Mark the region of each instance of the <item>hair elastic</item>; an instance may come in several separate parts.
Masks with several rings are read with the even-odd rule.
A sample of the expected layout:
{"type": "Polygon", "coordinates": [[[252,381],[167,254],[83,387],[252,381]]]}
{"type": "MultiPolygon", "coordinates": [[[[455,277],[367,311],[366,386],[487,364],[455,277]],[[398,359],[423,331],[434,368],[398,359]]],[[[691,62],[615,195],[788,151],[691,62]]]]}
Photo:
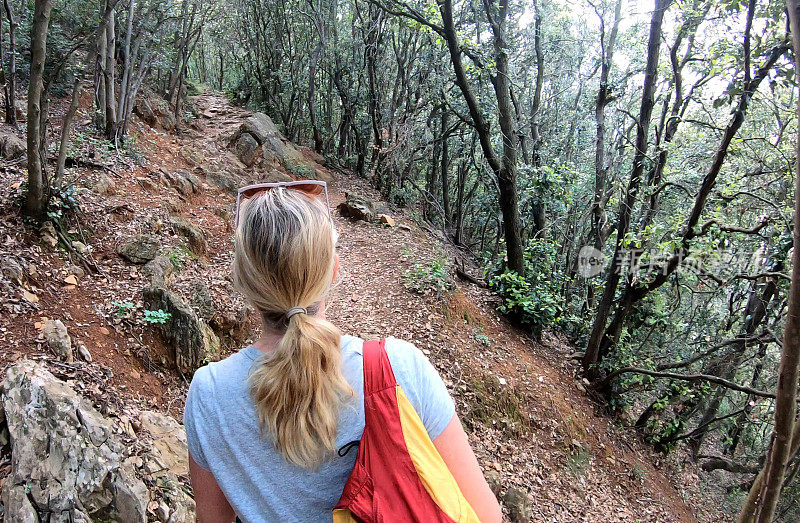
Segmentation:
{"type": "Polygon", "coordinates": [[[291,307],[286,313],[286,318],[289,319],[293,316],[300,313],[304,314],[308,313],[306,308],[302,307],[291,307]]]}

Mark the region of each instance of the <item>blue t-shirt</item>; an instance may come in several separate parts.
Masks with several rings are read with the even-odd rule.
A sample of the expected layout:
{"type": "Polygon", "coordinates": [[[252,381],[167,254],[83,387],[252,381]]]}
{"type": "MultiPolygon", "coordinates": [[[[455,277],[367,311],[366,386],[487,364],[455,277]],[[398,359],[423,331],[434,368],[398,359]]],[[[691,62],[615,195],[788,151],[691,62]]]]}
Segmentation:
{"type": "MultiPolygon", "coordinates": [[[[260,429],[253,402],[249,394],[247,379],[253,364],[262,353],[250,346],[223,360],[202,367],[195,374],[188,393],[184,415],[189,451],[197,464],[212,473],[239,518],[246,523],[264,522],[331,521],[332,511],[354,466],[357,451],[354,447],[343,457],[336,455],[313,472],[288,463],[275,448],[271,440],[260,429]]],[[[438,437],[446,427],[455,413],[454,404],[437,372],[420,350],[409,343],[391,338],[386,340],[386,348],[396,379],[420,417],[431,439],[438,437]]],[[[337,449],[361,438],[364,427],[362,339],[343,335],[341,342],[343,374],[357,396],[340,411],[336,443],[337,449]]]]}

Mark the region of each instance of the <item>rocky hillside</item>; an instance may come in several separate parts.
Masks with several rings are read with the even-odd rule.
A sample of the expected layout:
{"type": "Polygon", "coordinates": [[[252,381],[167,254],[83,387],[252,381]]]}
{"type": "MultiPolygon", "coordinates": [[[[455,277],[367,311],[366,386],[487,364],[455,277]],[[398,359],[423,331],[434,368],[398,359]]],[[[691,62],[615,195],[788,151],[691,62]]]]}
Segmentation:
{"type": "Polygon", "coordinates": [[[546,335],[543,343],[534,342],[494,312],[497,299],[483,288],[454,277],[454,259],[464,258],[405,213],[380,202],[364,182],[335,169],[311,151],[288,142],[266,115],[245,112],[212,93],[192,99],[194,116],[179,132],[157,101],[145,98],[137,107],[134,148],[124,154],[109,151],[100,141],[86,138],[72,154],[63,214],[34,232],[15,212],[25,171],[16,159],[0,163],[0,257],[2,264],[0,325],[2,398],[0,405],[0,478],[5,521],[193,521],[193,504],[188,479],[185,436],[179,422],[189,381],[196,368],[242,347],[256,332],[256,324],[230,283],[232,215],[236,188],[249,182],[313,177],[328,180],[340,235],[341,279],[329,304],[329,318],[346,332],[368,338],[395,336],[416,343],[443,374],[486,473],[512,521],[690,521],[715,519],[712,508],[686,506],[680,490],[703,488],[689,468],[678,470],[648,453],[632,433],[596,411],[567,362],[571,347],[556,336],[546,335]]]}

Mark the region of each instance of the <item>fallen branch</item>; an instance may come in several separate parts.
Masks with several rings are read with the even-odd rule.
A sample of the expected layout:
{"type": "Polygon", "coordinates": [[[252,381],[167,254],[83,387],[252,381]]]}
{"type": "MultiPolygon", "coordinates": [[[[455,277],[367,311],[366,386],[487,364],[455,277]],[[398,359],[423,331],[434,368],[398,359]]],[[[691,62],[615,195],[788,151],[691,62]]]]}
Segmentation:
{"type": "Polygon", "coordinates": [[[701,464],[701,468],[706,471],[723,470],[734,473],[745,474],[757,474],[761,470],[761,466],[757,464],[740,463],[720,456],[700,456],[700,458],[709,459],[701,464]]]}

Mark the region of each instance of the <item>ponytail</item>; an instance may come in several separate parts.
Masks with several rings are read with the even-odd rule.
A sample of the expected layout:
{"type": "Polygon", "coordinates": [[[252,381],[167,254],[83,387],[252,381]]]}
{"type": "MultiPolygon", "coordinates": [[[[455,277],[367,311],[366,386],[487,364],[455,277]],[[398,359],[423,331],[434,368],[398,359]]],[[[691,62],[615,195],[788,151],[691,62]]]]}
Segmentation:
{"type": "Polygon", "coordinates": [[[318,316],[334,275],[335,234],[326,210],[320,202],[297,191],[274,189],[243,202],[235,238],[234,284],[261,315],[266,328],[284,332],[277,348],[262,357],[249,379],[250,390],[261,428],[271,436],[276,448],[289,462],[307,469],[315,469],[334,453],[339,411],[345,399],[352,391],[341,372],[340,332],[333,324],[318,316]]]}

